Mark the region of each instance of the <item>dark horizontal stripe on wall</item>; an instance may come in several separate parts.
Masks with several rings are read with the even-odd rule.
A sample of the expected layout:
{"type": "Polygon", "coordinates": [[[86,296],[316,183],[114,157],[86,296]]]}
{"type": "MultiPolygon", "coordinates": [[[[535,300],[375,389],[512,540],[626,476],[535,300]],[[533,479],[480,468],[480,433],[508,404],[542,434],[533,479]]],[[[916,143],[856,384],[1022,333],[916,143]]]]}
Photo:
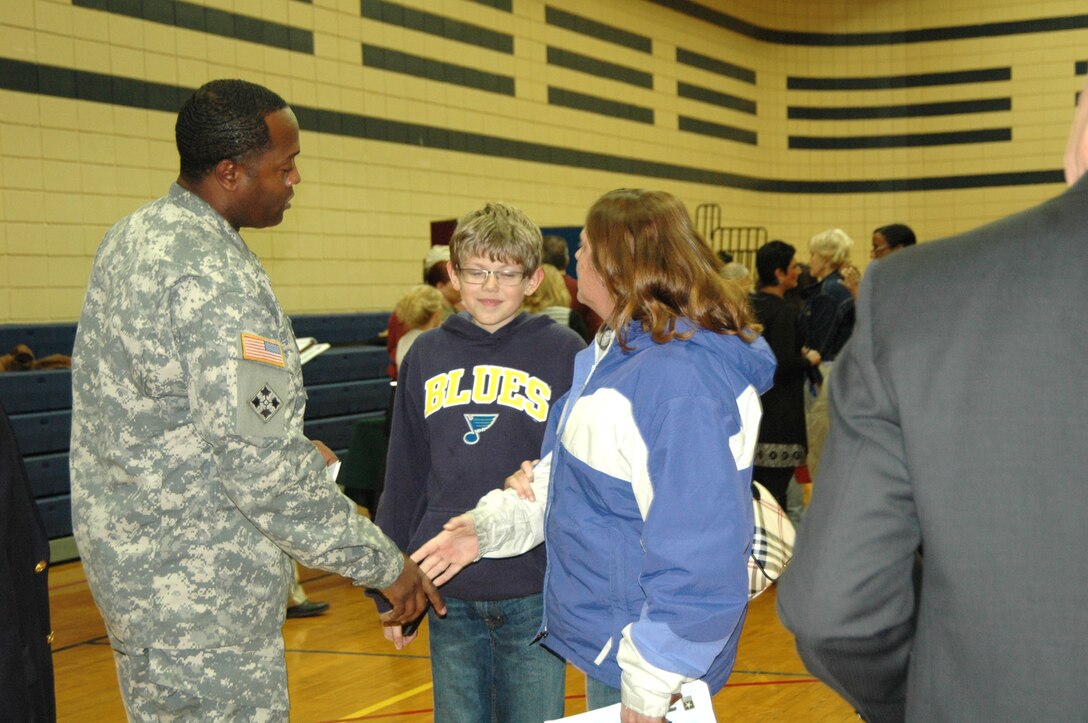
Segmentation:
{"type": "MultiPolygon", "coordinates": [[[[885,193],[1057,184],[1064,184],[1064,172],[1060,169],[1051,170],[892,179],[867,179],[830,181],[757,178],[714,170],[592,152],[353,114],[292,105],[302,130],[338,134],[373,141],[396,143],[581,169],[602,171],[768,193],[806,194],[885,193]]],[[[77,99],[74,82],[64,85],[49,82],[69,73],[82,72],[0,58],[0,89],[77,99]]],[[[109,81],[112,88],[132,82],[134,91],[126,105],[175,114],[193,89],[101,76],[109,81]],[[175,100],[168,108],[161,101],[166,94],[175,100]]]]}
{"type": "Polygon", "coordinates": [[[757,133],[731,126],[683,116],[679,116],[679,130],[753,145],[757,145],[757,133]]]}
{"type": "Polygon", "coordinates": [[[653,87],[652,74],[629,67],[600,60],[551,46],[547,46],[547,60],[548,64],[562,67],[608,79],[614,80],[649,89],[653,87]]]}
{"type": "Polygon", "coordinates": [[[1008,128],[932,133],[871,136],[818,137],[810,136],[789,136],[789,149],[842,150],[934,146],[994,142],[1006,142],[1012,140],[1012,131],[1008,128]]]}
{"type": "Polygon", "coordinates": [[[757,111],[756,102],[746,99],[682,82],[678,82],[677,90],[678,96],[754,115],[757,111]]]}
{"type": "Polygon", "coordinates": [[[652,42],[650,38],[608,25],[546,5],[545,19],[548,24],[629,48],[641,52],[652,53],[652,42]]]}
{"type": "Polygon", "coordinates": [[[755,71],[677,47],[676,52],[676,58],[677,62],[755,85],[756,80],[755,71]]]}
{"type": "Polygon", "coordinates": [[[478,4],[487,6],[507,12],[512,12],[512,0],[469,0],[478,4]]]}
{"type": "Polygon", "coordinates": [[[104,11],[168,25],[305,53],[314,54],[314,35],[311,31],[179,0],[72,0],[73,6],[104,11]]]}
{"type": "Polygon", "coordinates": [[[560,88],[549,86],[548,91],[549,104],[585,111],[620,119],[629,120],[650,124],[654,123],[654,113],[652,109],[584,94],[560,88]]]}
{"type": "Polygon", "coordinates": [[[1075,64],[1075,75],[1083,75],[1088,74],[1088,61],[1077,61],[1075,64]]]}
{"type": "Polygon", "coordinates": [[[794,90],[840,91],[861,90],[874,90],[954,85],[974,83],[1007,81],[1011,79],[1011,68],[1007,67],[895,76],[853,77],[799,77],[791,76],[787,78],[787,89],[794,90]]]}
{"type": "Polygon", "coordinates": [[[1081,15],[917,29],[912,30],[857,33],[818,33],[778,30],[756,25],[689,0],[649,0],[658,5],[752,38],[773,43],[802,46],[876,46],[1005,36],[1047,32],[1054,32],[1088,28],[1088,15],[1081,15]]]}
{"type": "Polygon", "coordinates": [[[467,67],[425,58],[378,46],[363,44],[362,49],[364,66],[386,70],[435,81],[448,83],[511,96],[515,95],[515,82],[513,77],[495,74],[467,67]]]}
{"type": "Polygon", "coordinates": [[[830,107],[792,106],[788,107],[788,118],[793,119],[826,120],[889,119],[898,118],[944,116],[989,112],[1010,111],[1012,103],[1010,98],[994,98],[973,100],[887,106],[830,107]]]}
{"type": "Polygon", "coordinates": [[[765,179],[719,171],[598,153],[542,144],[351,114],[293,106],[302,130],[333,133],[369,140],[388,142],[568,167],[687,182],[760,192],[795,194],[844,194],[925,191],[1051,184],[1064,184],[1064,171],[1054,170],[895,179],[868,179],[832,181],[765,179]]]}
{"type": "Polygon", "coordinates": [[[479,26],[382,0],[361,0],[361,15],[366,18],[489,49],[512,54],[514,47],[512,36],[479,26]]]}
{"type": "Polygon", "coordinates": [[[0,88],[49,96],[105,103],[123,106],[176,113],[195,89],[126,78],[85,71],[42,65],[7,59],[0,59],[0,88]]]}

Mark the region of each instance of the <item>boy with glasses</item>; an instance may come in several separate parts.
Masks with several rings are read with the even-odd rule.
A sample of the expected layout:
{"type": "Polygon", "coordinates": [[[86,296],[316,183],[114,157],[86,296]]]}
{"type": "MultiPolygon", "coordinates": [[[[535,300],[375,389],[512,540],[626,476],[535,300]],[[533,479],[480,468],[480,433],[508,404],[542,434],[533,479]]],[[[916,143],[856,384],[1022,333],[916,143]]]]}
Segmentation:
{"type": "MultiPolygon", "coordinates": [[[[450,242],[449,279],[460,292],[465,311],[448,318],[439,328],[422,334],[410,349],[399,372],[384,490],[375,520],[407,553],[437,534],[449,518],[472,508],[483,494],[502,485],[509,470],[538,455],[549,412],[571,383],[574,356],[585,344],[576,333],[550,319],[522,312],[522,302],[543,280],[541,231],[519,209],[493,202],[461,218],[450,242]]],[[[534,642],[541,623],[545,554],[542,546],[519,557],[482,561],[446,585],[447,616],[428,615],[436,721],[539,721],[562,717],[565,662],[534,642]]],[[[399,650],[415,639],[415,632],[387,623],[384,632],[399,650]]],[[[381,611],[385,601],[375,597],[381,611]]]]}

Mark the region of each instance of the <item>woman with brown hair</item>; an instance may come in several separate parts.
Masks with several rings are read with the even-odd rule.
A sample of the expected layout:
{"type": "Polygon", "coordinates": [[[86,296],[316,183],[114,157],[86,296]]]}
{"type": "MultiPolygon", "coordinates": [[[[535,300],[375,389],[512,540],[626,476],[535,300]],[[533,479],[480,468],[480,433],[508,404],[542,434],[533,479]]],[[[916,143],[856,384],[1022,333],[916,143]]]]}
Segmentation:
{"type": "Polygon", "coordinates": [[[510,489],[489,493],[475,509],[450,521],[442,532],[412,555],[440,585],[477,558],[517,555],[548,539],[548,558],[542,643],[587,673],[587,706],[591,709],[622,702],[621,721],[661,721],[682,683],[703,679],[713,693],[723,686],[731,670],[748,603],[747,560],[752,541],[751,470],[760,416],[759,395],[771,385],[775,362],[754,321],[743,291],[717,277],[720,262],[696,234],[687,211],[677,198],[659,191],[621,189],[604,195],[589,210],[578,255],[579,298],[606,320],[596,343],[576,356],[573,387],[550,418],[539,464],[522,466],[533,480],[510,478],[510,489]]]}

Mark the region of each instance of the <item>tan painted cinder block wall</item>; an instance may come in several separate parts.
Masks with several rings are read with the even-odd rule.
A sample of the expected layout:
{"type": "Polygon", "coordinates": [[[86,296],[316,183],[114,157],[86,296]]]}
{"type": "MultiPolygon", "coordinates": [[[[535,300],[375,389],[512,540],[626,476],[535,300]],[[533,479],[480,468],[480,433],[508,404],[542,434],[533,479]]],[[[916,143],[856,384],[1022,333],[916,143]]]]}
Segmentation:
{"type": "MultiPolygon", "coordinates": [[[[513,0],[511,13],[468,0],[398,0],[398,5],[511,34],[515,51],[510,55],[360,16],[360,0],[190,0],[186,3],[271,21],[313,32],[313,54],[232,39],[80,6],[71,0],[14,0],[0,3],[0,59],[189,88],[218,77],[240,77],[267,85],[295,105],[628,159],[727,173],[773,182],[857,182],[1059,170],[1074,99],[1084,80],[1073,68],[1088,57],[1088,31],[1082,28],[910,43],[820,46],[759,40],[644,0],[513,0]],[[512,97],[369,67],[361,63],[363,43],[515,78],[512,97]],[[1011,97],[1010,111],[899,119],[837,121],[788,119],[789,106],[900,105],[1011,97]],[[861,150],[791,150],[790,136],[886,135],[976,130],[1011,127],[1011,141],[861,150]],[[844,78],[951,72],[1010,67],[1008,81],[880,90],[826,92],[788,89],[790,76],[844,78]],[[549,85],[653,109],[652,125],[548,104],[549,85]],[[652,74],[650,89],[547,64],[549,45],[652,74]],[[546,23],[547,6],[652,39],[649,54],[546,23]],[[678,97],[681,81],[756,101],[756,116],[678,97]],[[753,146],[679,130],[679,118],[686,115],[757,132],[753,146]],[[754,85],[676,62],[677,47],[756,71],[754,85]]],[[[755,190],[367,139],[303,129],[301,181],[292,209],[279,228],[242,232],[268,269],[284,307],[292,313],[388,310],[407,286],[417,282],[432,220],[452,218],[495,198],[520,205],[542,226],[579,225],[593,199],[618,186],[659,187],[680,196],[693,212],[700,203],[720,204],[725,225],[757,225],[803,249],[809,236],[829,226],[843,227],[858,243],[854,261],[864,266],[872,228],[893,221],[909,223],[924,241],[972,228],[1059,193],[1060,182],[903,192],[808,193],[755,190]]],[[[90,265],[101,235],[122,216],[165,192],[177,172],[172,113],[9,89],[0,91],[0,323],[62,321],[77,318],[90,265]]],[[[808,0],[703,0],[701,5],[771,30],[835,34],[922,30],[1084,15],[1087,8],[1073,1],[808,0]]]]}

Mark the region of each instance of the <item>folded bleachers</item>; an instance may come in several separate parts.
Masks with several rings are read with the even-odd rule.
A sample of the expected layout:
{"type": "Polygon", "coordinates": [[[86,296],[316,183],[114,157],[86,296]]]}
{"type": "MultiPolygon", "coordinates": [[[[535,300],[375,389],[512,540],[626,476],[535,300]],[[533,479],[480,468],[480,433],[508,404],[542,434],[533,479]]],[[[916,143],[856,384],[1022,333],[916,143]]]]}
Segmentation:
{"type": "Polygon", "coordinates": [[[70,355],[74,342],[77,324],[70,322],[49,324],[22,324],[0,325],[0,355],[8,353],[15,345],[22,344],[30,348],[38,359],[51,354],[63,354],[70,355]]]}

